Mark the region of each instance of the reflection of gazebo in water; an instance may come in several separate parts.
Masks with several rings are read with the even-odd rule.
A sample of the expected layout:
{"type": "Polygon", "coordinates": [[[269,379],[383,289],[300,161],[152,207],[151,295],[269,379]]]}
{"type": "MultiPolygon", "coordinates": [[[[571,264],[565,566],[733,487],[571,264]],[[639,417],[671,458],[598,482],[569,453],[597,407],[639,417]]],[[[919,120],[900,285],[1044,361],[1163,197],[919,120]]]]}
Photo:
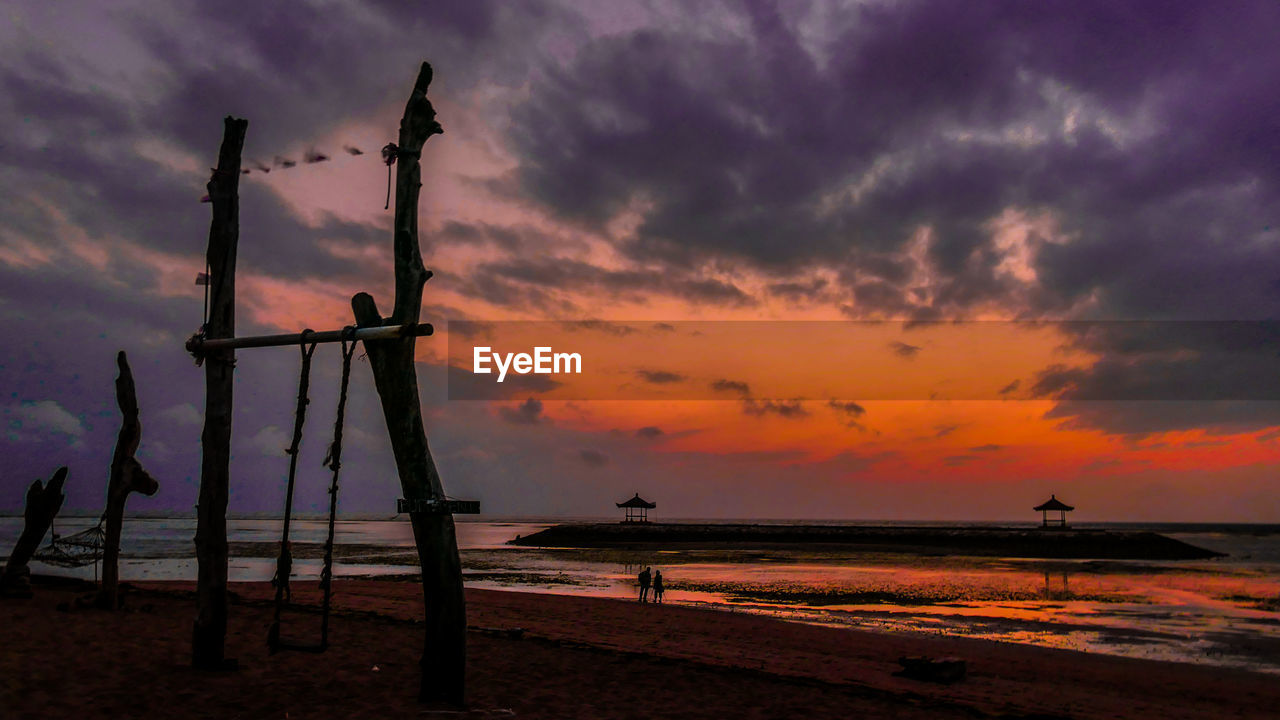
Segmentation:
{"type": "Polygon", "coordinates": [[[1033,508],[1036,511],[1042,512],[1042,527],[1052,527],[1067,528],[1066,513],[1074,510],[1074,507],[1067,505],[1056,499],[1056,495],[1052,495],[1049,500],[1033,508]],[[1056,519],[1051,519],[1048,515],[1049,512],[1055,512],[1060,513],[1056,519]]]}
{"type": "Polygon", "coordinates": [[[1053,600],[1063,600],[1071,598],[1068,577],[1068,570],[1064,568],[1056,571],[1046,568],[1044,571],[1044,587],[1043,598],[1053,600]]]}
{"type": "Polygon", "coordinates": [[[656,503],[650,502],[643,499],[636,493],[634,497],[622,503],[616,503],[617,508],[625,508],[625,518],[623,522],[629,523],[636,522],[643,523],[648,522],[647,517],[647,510],[656,508],[656,503]]]}

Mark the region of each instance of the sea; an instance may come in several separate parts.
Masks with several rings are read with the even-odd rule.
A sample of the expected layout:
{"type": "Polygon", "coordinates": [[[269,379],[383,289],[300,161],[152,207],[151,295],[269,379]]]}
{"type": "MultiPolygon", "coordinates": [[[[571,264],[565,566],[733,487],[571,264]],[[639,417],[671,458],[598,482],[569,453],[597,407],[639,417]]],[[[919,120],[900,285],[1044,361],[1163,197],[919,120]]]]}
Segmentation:
{"type": "MultiPolygon", "coordinates": [[[[629,599],[637,596],[637,574],[648,566],[663,573],[667,603],[767,615],[788,621],[890,632],[969,637],[1140,658],[1229,667],[1280,675],[1280,525],[1184,524],[1100,524],[1076,526],[1156,532],[1227,555],[1208,561],[1041,560],[795,550],[698,550],[634,551],[514,547],[507,542],[559,522],[607,520],[602,518],[480,519],[458,521],[457,533],[465,585],[474,588],[629,599]]],[[[149,518],[125,520],[120,570],[123,580],[195,580],[194,518],[149,518]]],[[[414,574],[417,562],[410,523],[402,516],[396,519],[343,520],[336,523],[335,576],[343,577],[405,576],[414,574]]],[[[231,581],[265,581],[273,577],[281,530],[279,519],[228,519],[231,581]]],[[[323,520],[294,519],[290,538],[295,582],[318,580],[327,525],[323,520]]],[[[33,562],[32,572],[94,579],[96,567],[64,568],[33,562]]],[[[22,528],[22,518],[0,517],[0,548],[11,548],[22,528]]],[[[54,529],[63,537],[96,525],[94,518],[59,518],[54,529]]],[[[962,523],[884,523],[860,521],[848,524],[967,526],[962,523]]],[[[802,524],[810,521],[769,521],[754,522],[802,524]]]]}

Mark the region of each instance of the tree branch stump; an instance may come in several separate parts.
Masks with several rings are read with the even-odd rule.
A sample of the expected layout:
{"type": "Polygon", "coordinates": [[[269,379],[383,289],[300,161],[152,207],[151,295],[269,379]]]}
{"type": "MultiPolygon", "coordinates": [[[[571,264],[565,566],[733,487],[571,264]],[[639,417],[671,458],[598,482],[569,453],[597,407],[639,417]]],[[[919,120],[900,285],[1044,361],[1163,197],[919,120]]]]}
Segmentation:
{"type": "MultiPolygon", "coordinates": [[[[425,621],[424,651],[421,660],[420,701],[463,705],[465,697],[466,630],[465,604],[453,516],[414,512],[411,518],[422,574],[425,621]]],[[[351,301],[358,326],[415,323],[419,321],[424,283],[432,276],[423,266],[418,237],[418,200],[421,183],[420,152],[428,137],[443,132],[426,93],[432,78],[432,68],[424,61],[402,118],[398,141],[394,233],[395,302],[391,316],[383,320],[371,295],[359,293],[351,301]]],[[[405,499],[444,499],[443,485],[429,448],[422,417],[414,356],[416,338],[364,342],[381,402],[405,499]]]]}
{"type": "Polygon", "coordinates": [[[29,561],[48,531],[65,498],[62,490],[68,470],[65,466],[57,469],[48,482],[42,485],[40,480],[34,481],[27,491],[24,512],[24,528],[9,557],[4,572],[0,577],[0,596],[29,598],[33,595],[30,585],[29,561]]]}
{"type": "Polygon", "coordinates": [[[117,356],[119,375],[115,383],[117,402],[122,414],[122,423],[110,468],[106,506],[103,516],[105,526],[103,556],[102,581],[96,601],[98,608],[115,610],[119,607],[118,589],[119,577],[118,565],[123,516],[126,501],[129,494],[135,491],[151,497],[158,491],[158,483],[141,465],[135,456],[140,441],[142,429],[140,421],[134,381],[125,351],[120,351],[117,356]]]}

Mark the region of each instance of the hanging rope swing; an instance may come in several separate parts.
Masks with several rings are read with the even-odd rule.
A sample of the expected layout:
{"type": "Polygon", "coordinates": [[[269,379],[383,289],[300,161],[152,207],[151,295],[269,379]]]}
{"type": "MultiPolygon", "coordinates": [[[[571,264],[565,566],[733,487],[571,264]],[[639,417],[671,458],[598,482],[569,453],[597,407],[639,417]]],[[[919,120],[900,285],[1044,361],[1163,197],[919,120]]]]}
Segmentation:
{"type": "Polygon", "coordinates": [[[289,538],[298,456],[309,402],[308,392],[312,356],[316,347],[316,342],[307,342],[312,330],[304,330],[300,340],[301,365],[292,441],[286,452],[290,457],[281,540],[275,575],[272,582],[275,587],[274,617],[268,633],[267,642],[271,654],[284,650],[311,652],[324,652],[328,646],[328,624],[331,606],[333,551],[337,500],[343,430],[352,356],[356,347],[355,328],[349,326],[342,331],[342,366],[340,388],[333,437],[323,464],[331,470],[328,526],[320,584],[323,594],[320,640],[318,644],[310,645],[285,642],[280,637],[282,613],[290,602],[289,578],[292,571],[292,557],[289,538]]]}

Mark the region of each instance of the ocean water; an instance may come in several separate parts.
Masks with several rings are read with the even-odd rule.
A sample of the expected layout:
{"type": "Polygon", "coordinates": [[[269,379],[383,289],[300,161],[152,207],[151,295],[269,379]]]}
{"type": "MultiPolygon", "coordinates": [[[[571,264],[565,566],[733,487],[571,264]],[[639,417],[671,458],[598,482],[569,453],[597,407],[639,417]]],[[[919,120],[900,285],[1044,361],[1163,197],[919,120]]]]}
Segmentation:
{"type": "MultiPolygon", "coordinates": [[[[1280,674],[1280,526],[1208,525],[1112,525],[1103,527],[1152,530],[1229,555],[1209,561],[1102,561],[908,556],[889,554],[743,550],[634,552],[606,550],[519,548],[505,544],[514,536],[534,533],[555,522],[545,520],[459,521],[458,536],[466,584],[471,587],[607,597],[635,597],[637,572],[649,565],[663,572],[669,602],[772,615],[792,621],[890,631],[964,636],[1137,657],[1231,667],[1280,674]]],[[[127,580],[196,579],[193,518],[130,518],[125,523],[120,575],[127,580]]],[[[417,570],[411,528],[406,520],[357,520],[336,523],[336,576],[402,575],[417,570]]],[[[229,520],[231,581],[269,580],[273,574],[280,520],[234,519],[229,520]]],[[[292,538],[294,577],[301,582],[318,578],[326,526],[322,521],[294,520],[292,538]]],[[[21,529],[21,518],[0,518],[0,548],[10,549],[21,529]]],[[[70,569],[33,564],[36,572],[94,578],[94,567],[70,569]]],[[[68,518],[58,521],[56,531],[67,535],[95,524],[95,520],[68,518]]]]}

